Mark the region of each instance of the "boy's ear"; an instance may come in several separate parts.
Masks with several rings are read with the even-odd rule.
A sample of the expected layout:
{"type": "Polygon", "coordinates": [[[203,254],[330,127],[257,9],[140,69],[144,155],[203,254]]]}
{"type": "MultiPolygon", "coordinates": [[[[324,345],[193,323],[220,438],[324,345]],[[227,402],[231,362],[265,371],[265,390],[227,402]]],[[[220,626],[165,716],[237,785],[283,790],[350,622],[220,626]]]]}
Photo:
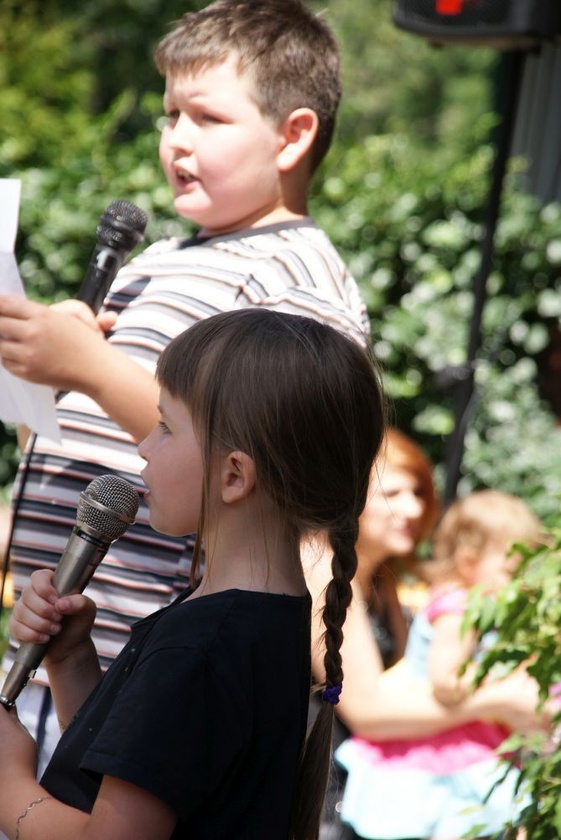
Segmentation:
{"type": "Polygon", "coordinates": [[[309,108],[298,108],[289,115],[281,127],[283,142],[277,157],[278,168],[282,172],[287,172],[293,170],[309,152],[317,135],[319,124],[318,116],[315,111],[309,108]]]}
{"type": "Polygon", "coordinates": [[[226,505],[247,497],[252,491],[255,485],[256,478],[255,465],[253,459],[243,451],[232,451],[222,459],[220,479],[221,479],[221,492],[222,500],[226,505]]]}

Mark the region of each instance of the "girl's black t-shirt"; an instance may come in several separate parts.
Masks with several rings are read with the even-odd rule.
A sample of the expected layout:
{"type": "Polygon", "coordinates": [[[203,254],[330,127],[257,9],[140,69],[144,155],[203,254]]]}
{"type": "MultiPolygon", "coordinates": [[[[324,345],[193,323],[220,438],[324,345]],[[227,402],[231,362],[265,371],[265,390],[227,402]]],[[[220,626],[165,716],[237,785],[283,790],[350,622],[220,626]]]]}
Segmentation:
{"type": "Polygon", "coordinates": [[[179,817],[172,839],[253,840],[287,840],[289,833],[289,816],[298,759],[305,734],[310,685],[310,626],[311,598],[232,590],[176,603],[133,625],[130,641],[65,731],[41,781],[50,794],[67,804],[90,813],[104,774],[142,787],[171,806],[179,817]]]}

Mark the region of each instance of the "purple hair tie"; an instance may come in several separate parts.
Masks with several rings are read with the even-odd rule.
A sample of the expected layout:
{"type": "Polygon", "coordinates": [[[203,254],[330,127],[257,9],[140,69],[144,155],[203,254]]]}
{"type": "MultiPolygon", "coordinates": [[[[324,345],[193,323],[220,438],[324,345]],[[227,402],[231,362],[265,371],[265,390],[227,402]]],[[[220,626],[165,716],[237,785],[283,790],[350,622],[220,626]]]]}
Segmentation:
{"type": "Polygon", "coordinates": [[[335,685],[326,687],[322,693],[322,700],[330,703],[333,705],[339,704],[339,699],[342,689],[342,684],[335,685]]]}

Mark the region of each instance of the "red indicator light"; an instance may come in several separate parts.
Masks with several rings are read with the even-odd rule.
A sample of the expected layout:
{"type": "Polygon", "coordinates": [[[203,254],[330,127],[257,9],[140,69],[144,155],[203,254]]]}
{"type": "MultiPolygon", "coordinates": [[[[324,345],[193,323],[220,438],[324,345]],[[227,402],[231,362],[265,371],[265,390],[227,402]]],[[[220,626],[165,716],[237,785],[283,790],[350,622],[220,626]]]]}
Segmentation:
{"type": "Polygon", "coordinates": [[[443,15],[457,15],[462,13],[464,0],[436,0],[436,13],[443,15]]]}

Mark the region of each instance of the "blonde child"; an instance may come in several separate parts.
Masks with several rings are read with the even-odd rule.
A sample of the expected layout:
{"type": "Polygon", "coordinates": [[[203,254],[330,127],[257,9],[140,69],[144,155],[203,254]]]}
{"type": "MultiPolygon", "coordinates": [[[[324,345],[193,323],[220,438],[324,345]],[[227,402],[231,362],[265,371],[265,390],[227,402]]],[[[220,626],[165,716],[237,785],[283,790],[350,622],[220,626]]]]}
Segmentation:
{"type": "Polygon", "coordinates": [[[343,678],[339,648],[355,570],[358,520],[366,500],[370,469],[383,435],[383,400],[370,357],[355,342],[316,320],[262,310],[249,309],[215,316],[193,326],[171,342],[158,361],[160,421],[139,447],[151,523],[156,530],[177,535],[198,532],[196,558],[204,545],[205,563],[201,581],[194,563],[192,585],[172,605],[137,623],[127,646],[103,679],[90,635],[95,603],[82,594],[58,599],[49,570],[35,572],[13,612],[12,629],[17,639],[38,642],[53,638],[46,659],[58,716],[65,731],[41,782],[35,782],[35,745],[13,712],[0,708],[0,826],[11,839],[21,835],[24,840],[73,840],[77,837],[110,840],[289,840],[315,840],[330,760],[330,732],[343,678]],[[310,603],[300,559],[301,540],[320,531],[326,534],[332,549],[332,579],[327,590],[324,616],[326,635],[324,702],[297,771],[306,727],[310,680],[310,603]]]}
{"type": "MultiPolygon", "coordinates": [[[[509,734],[507,728],[492,721],[476,721],[428,738],[374,743],[355,738],[345,742],[337,751],[337,758],[349,773],[342,808],[342,817],[358,837],[391,840],[412,837],[436,840],[457,840],[477,826],[482,837],[497,835],[516,813],[515,791],[517,772],[498,765],[497,749],[509,734]]],[[[465,701],[472,689],[469,666],[463,677],[458,674],[467,660],[477,656],[478,643],[473,632],[462,633],[462,622],[468,591],[476,585],[491,593],[509,581],[517,565],[517,555],[511,551],[513,543],[538,541],[541,536],[541,524],[522,500],[500,491],[483,490],[454,503],[443,516],[434,536],[433,585],[429,603],[415,617],[409,636],[404,662],[397,667],[418,680],[418,692],[426,691],[427,679],[438,702],[451,709],[465,701]]],[[[491,636],[480,643],[492,644],[491,636]]]]}

